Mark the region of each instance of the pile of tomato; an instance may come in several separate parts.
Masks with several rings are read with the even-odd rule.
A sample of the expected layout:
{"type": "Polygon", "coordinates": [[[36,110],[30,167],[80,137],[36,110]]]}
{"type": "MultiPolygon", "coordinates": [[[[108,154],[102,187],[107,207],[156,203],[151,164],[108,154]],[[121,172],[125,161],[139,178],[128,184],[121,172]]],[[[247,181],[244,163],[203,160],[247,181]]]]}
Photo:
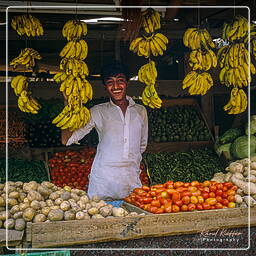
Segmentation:
{"type": "Polygon", "coordinates": [[[237,186],[230,182],[220,183],[213,181],[205,181],[201,183],[194,181],[190,183],[168,181],[167,183],[154,185],[150,187],[145,185],[140,188],[135,188],[131,194],[123,200],[154,214],[182,212],[200,210],[206,210],[228,208],[233,208],[236,206],[235,201],[235,197],[237,189],[237,186]]]}
{"type": "Polygon", "coordinates": [[[63,187],[67,185],[72,188],[76,188],[80,189],[87,190],[89,181],[87,176],[91,173],[91,168],[96,151],[96,148],[86,148],[79,151],[74,151],[68,150],[64,152],[56,152],[53,157],[49,159],[49,163],[51,179],[52,183],[58,186],[63,187]]]}
{"type": "MultiPolygon", "coordinates": [[[[69,150],[62,152],[56,152],[50,160],[49,158],[49,163],[51,179],[52,183],[58,186],[63,187],[67,185],[72,188],[76,188],[88,191],[87,190],[88,188],[89,179],[88,177],[91,171],[91,167],[96,153],[96,148],[86,148],[79,151],[73,151],[69,150]]],[[[140,167],[141,168],[140,179],[143,185],[149,185],[149,178],[146,172],[145,167],[142,163],[140,167]]]]}

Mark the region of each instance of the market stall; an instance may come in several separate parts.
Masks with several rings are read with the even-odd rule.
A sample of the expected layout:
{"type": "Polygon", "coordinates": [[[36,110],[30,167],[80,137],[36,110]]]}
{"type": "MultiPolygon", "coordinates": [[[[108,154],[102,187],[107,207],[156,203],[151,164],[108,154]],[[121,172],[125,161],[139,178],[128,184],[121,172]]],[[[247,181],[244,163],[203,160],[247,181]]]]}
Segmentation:
{"type": "MultiPolygon", "coordinates": [[[[215,25],[206,19],[212,14],[204,8],[194,13],[193,8],[177,8],[177,15],[170,20],[169,8],[138,8],[122,10],[115,8],[98,11],[92,8],[88,13],[82,5],[79,12],[71,9],[69,14],[65,8],[57,14],[45,8],[46,18],[41,10],[10,8],[9,31],[10,45],[17,41],[16,48],[9,53],[8,108],[7,110],[1,97],[0,123],[0,245],[27,248],[42,248],[74,246],[111,241],[118,241],[150,237],[189,234],[226,228],[256,226],[256,151],[255,106],[249,111],[249,85],[255,81],[255,64],[256,28],[245,9],[238,9],[236,14],[228,10],[224,20],[221,14],[215,25]],[[134,189],[122,199],[103,200],[97,196],[89,197],[87,193],[91,171],[99,140],[96,128],[79,141],[80,145],[63,146],[61,142],[61,130],[74,131],[87,125],[91,116],[89,109],[108,100],[99,76],[101,65],[105,63],[103,54],[108,59],[126,60],[131,67],[131,80],[128,91],[136,103],[144,106],[147,111],[149,132],[147,149],[142,156],[139,176],[142,186],[134,189]],[[5,158],[5,114],[8,109],[8,164],[5,158]],[[91,22],[92,18],[106,17],[111,14],[120,18],[107,23],[91,22]],[[192,10],[197,18],[186,24],[181,20],[192,10]],[[207,17],[201,22],[198,13],[207,17]],[[45,45],[46,40],[53,40],[53,44],[45,45]],[[8,241],[4,240],[8,229],[8,241]],[[251,53],[247,50],[250,41],[251,53]],[[54,37],[56,30],[60,35],[54,37]],[[250,112],[250,123],[247,117],[250,112]]],[[[255,95],[252,87],[251,100],[255,95]]]]}

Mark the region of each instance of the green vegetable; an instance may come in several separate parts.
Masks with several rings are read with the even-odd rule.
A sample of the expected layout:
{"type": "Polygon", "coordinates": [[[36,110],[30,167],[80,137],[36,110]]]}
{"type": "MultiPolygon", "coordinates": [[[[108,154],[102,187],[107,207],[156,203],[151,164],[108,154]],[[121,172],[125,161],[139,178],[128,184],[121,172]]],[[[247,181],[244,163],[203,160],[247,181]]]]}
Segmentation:
{"type": "Polygon", "coordinates": [[[234,140],[240,136],[244,135],[243,134],[242,130],[238,128],[232,128],[228,130],[219,138],[219,142],[221,145],[233,142],[234,140]]]}
{"type": "Polygon", "coordinates": [[[214,175],[214,173],[221,172],[225,172],[219,158],[213,150],[208,148],[203,149],[190,150],[189,152],[166,152],[153,154],[149,153],[145,153],[143,156],[148,166],[150,176],[153,183],[163,183],[169,180],[177,181],[190,182],[194,180],[198,180],[200,182],[211,179],[214,175]]]}
{"type": "MultiPolygon", "coordinates": [[[[256,134],[256,115],[252,115],[250,118],[250,135],[252,135],[256,134]]],[[[249,135],[249,123],[247,123],[245,131],[246,135],[249,135]]]]}
{"type": "Polygon", "coordinates": [[[220,156],[221,154],[225,152],[225,155],[228,160],[231,160],[232,158],[232,156],[230,152],[231,143],[226,143],[228,144],[220,145],[216,145],[215,148],[216,153],[220,156]]]}
{"type": "MultiPolygon", "coordinates": [[[[247,158],[248,156],[248,150],[249,142],[248,138],[249,138],[247,135],[245,135],[237,138],[231,145],[230,151],[233,157],[237,158],[238,159],[247,158]]],[[[250,151],[253,155],[256,151],[256,137],[252,135],[250,136],[250,151]]]]}

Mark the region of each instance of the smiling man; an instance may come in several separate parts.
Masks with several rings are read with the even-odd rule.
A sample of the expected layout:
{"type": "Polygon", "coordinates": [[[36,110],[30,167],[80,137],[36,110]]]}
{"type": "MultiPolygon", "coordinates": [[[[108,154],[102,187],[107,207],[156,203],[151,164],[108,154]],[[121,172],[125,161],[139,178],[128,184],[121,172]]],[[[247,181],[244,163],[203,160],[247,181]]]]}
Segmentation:
{"type": "Polygon", "coordinates": [[[88,124],[72,133],[67,130],[62,131],[62,143],[66,145],[70,145],[80,140],[94,128],[96,128],[99,138],[99,143],[97,147],[97,152],[93,163],[89,181],[88,193],[90,197],[96,195],[103,199],[121,199],[125,197],[136,187],[140,187],[141,183],[139,178],[140,170],[141,154],[146,150],[148,135],[148,122],[147,113],[145,107],[134,102],[132,98],[126,95],[127,83],[129,79],[129,73],[126,67],[117,61],[104,67],[101,75],[104,86],[110,98],[109,102],[97,105],[90,109],[91,118],[88,124]]]}

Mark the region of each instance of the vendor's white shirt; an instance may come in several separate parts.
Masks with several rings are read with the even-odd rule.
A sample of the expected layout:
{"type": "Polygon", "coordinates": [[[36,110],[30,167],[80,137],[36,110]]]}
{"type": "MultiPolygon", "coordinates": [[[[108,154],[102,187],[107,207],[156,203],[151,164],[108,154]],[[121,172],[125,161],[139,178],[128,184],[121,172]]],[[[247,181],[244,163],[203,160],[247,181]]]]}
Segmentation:
{"type": "Polygon", "coordinates": [[[120,108],[111,101],[103,104],[96,105],[90,109],[91,117],[90,121],[86,126],[75,131],[70,138],[66,145],[70,145],[80,140],[95,127],[99,137],[99,143],[97,147],[97,152],[92,167],[89,184],[88,193],[89,196],[97,195],[104,199],[118,199],[126,197],[135,187],[140,187],[141,183],[139,178],[140,170],[139,166],[142,158],[141,154],[145,151],[147,145],[148,133],[148,121],[147,112],[144,106],[135,103],[130,96],[126,96],[129,103],[125,116],[120,108]]]}

